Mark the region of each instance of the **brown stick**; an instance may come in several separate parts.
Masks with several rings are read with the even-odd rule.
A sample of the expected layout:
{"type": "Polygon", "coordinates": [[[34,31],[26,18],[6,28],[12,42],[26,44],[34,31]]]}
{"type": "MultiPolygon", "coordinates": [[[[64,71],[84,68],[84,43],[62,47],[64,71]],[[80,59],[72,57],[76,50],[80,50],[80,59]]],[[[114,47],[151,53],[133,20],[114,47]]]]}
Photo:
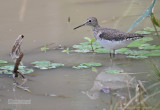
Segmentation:
{"type": "Polygon", "coordinates": [[[21,44],[24,36],[23,35],[19,35],[14,44],[11,52],[11,56],[15,63],[13,71],[14,77],[18,77],[18,73],[24,78],[25,78],[22,74],[18,69],[18,68],[23,57],[23,54],[20,49],[21,44]]]}
{"type": "MultiPolygon", "coordinates": [[[[23,53],[21,52],[18,59],[17,59],[15,64],[14,67],[13,73],[15,74],[15,77],[18,77],[18,73],[20,73],[18,70],[19,65],[23,57],[23,53]]],[[[22,76],[22,75],[21,74],[21,76],[22,76]]]]}

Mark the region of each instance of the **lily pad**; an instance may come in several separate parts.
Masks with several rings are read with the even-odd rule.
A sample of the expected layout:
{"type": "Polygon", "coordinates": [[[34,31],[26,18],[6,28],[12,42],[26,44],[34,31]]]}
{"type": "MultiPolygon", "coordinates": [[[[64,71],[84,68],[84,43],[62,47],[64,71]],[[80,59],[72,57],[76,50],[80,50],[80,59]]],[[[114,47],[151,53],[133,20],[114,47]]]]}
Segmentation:
{"type": "Polygon", "coordinates": [[[83,69],[87,68],[96,67],[102,66],[102,64],[100,63],[91,62],[89,63],[83,63],[76,66],[71,67],[73,68],[78,69],[83,69]]]}
{"type": "Polygon", "coordinates": [[[59,67],[64,66],[64,64],[58,63],[53,63],[49,61],[35,61],[30,64],[35,64],[34,68],[35,67],[41,69],[50,69],[59,67]]]}
{"type": "MultiPolygon", "coordinates": [[[[6,66],[2,66],[1,65],[0,70],[1,75],[2,73],[5,74],[13,74],[13,72],[12,72],[14,68],[14,65],[4,65],[6,66]]],[[[20,71],[24,74],[32,73],[34,70],[30,68],[26,68],[26,66],[19,66],[19,71],[20,71]]]]}
{"type": "Polygon", "coordinates": [[[145,43],[149,41],[152,41],[154,39],[150,37],[145,37],[141,39],[138,39],[129,44],[127,47],[138,47],[145,43]]]}
{"type": "Polygon", "coordinates": [[[160,49],[160,45],[153,45],[147,44],[143,44],[139,47],[137,48],[142,49],[151,49],[149,50],[158,49],[156,50],[160,49]]]}
{"type": "Polygon", "coordinates": [[[7,61],[1,60],[0,59],[0,63],[9,63],[7,61]]]}
{"type": "MultiPolygon", "coordinates": [[[[157,35],[157,33],[154,27],[146,27],[141,31],[136,31],[136,33],[143,34],[150,34],[157,35]]],[[[160,27],[156,27],[156,28],[158,32],[159,34],[160,32],[160,27]]]]}
{"type": "Polygon", "coordinates": [[[118,74],[124,72],[123,70],[107,70],[106,73],[113,74],[118,74]]]}
{"type": "Polygon", "coordinates": [[[144,59],[149,57],[146,56],[127,56],[127,58],[131,58],[138,59],[144,59]]]}

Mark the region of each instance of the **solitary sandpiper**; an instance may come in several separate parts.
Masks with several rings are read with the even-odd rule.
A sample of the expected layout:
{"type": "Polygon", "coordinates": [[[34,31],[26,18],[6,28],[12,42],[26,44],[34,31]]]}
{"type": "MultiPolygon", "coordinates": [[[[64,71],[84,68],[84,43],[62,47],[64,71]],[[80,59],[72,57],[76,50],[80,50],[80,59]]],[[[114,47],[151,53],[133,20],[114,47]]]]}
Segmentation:
{"type": "Polygon", "coordinates": [[[134,33],[130,33],[122,32],[116,29],[104,28],[100,27],[100,24],[99,26],[97,19],[95,17],[91,17],[87,19],[85,23],[74,28],[74,30],[80,27],[87,25],[92,27],[93,35],[99,44],[103,47],[109,50],[110,57],[115,57],[115,50],[118,49],[126,47],[128,44],[135,40],[143,37],[143,35],[142,34],[134,33]],[[111,53],[112,49],[113,51],[113,56],[111,53]]]}

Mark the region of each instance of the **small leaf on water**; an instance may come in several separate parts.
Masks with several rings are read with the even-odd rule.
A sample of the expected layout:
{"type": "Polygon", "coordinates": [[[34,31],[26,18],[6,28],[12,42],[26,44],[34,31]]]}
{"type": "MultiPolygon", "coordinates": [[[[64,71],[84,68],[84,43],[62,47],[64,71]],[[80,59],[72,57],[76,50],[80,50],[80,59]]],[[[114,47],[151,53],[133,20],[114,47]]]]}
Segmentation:
{"type": "Polygon", "coordinates": [[[0,63],[9,63],[7,61],[1,60],[0,59],[0,63]]]}
{"type": "Polygon", "coordinates": [[[145,31],[136,31],[136,33],[143,34],[151,34],[151,32],[145,31]]]}
{"type": "Polygon", "coordinates": [[[153,45],[147,44],[143,44],[139,47],[137,48],[142,49],[151,49],[149,50],[158,49],[156,50],[160,49],[160,45],[153,45]]]}
{"type": "Polygon", "coordinates": [[[91,39],[88,37],[83,38],[89,42],[91,42],[91,39]]]}
{"type": "Polygon", "coordinates": [[[66,48],[68,49],[61,51],[68,54],[69,54],[69,48],[66,48]]]}
{"type": "Polygon", "coordinates": [[[91,62],[89,63],[84,63],[77,65],[79,66],[74,66],[71,68],[80,69],[88,68],[101,66],[103,65],[101,63],[97,63],[91,62]]]}
{"type": "Polygon", "coordinates": [[[138,59],[144,59],[149,57],[146,56],[127,56],[127,58],[131,58],[138,59]]]}
{"type": "Polygon", "coordinates": [[[95,41],[95,39],[94,37],[91,41],[91,43],[95,41]]]}
{"type": "Polygon", "coordinates": [[[154,31],[156,30],[152,27],[153,28],[149,27],[146,27],[145,26],[144,31],[154,31]]]}
{"type": "Polygon", "coordinates": [[[97,73],[97,69],[94,67],[92,67],[92,71],[97,73]]]}
{"type": "Polygon", "coordinates": [[[41,49],[42,52],[43,50],[46,54],[47,49],[48,50],[50,49],[46,46],[48,45],[44,45],[41,49]]]}
{"type": "Polygon", "coordinates": [[[58,63],[53,63],[49,61],[35,61],[30,64],[35,64],[34,68],[35,67],[41,69],[48,69],[60,67],[65,65],[64,64],[58,63]]]}
{"type": "MultiPolygon", "coordinates": [[[[4,65],[6,66],[1,66],[0,69],[0,73],[9,74],[13,74],[13,72],[12,72],[14,68],[14,65],[4,65]]],[[[24,74],[31,73],[35,70],[28,68],[27,68],[24,66],[19,66],[19,70],[24,74]]]]}
{"type": "Polygon", "coordinates": [[[118,74],[124,72],[123,70],[107,70],[106,72],[110,74],[118,74]]]}
{"type": "Polygon", "coordinates": [[[127,47],[138,47],[145,43],[149,41],[152,41],[154,39],[150,37],[145,37],[141,39],[138,39],[129,44],[127,47]]]}

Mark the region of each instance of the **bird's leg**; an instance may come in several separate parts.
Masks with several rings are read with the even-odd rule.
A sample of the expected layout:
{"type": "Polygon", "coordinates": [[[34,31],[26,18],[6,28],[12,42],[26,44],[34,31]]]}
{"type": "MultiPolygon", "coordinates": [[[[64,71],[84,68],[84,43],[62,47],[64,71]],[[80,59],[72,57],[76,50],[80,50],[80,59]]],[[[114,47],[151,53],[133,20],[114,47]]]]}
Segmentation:
{"type": "Polygon", "coordinates": [[[115,50],[113,50],[113,59],[115,56],[115,50]]]}

